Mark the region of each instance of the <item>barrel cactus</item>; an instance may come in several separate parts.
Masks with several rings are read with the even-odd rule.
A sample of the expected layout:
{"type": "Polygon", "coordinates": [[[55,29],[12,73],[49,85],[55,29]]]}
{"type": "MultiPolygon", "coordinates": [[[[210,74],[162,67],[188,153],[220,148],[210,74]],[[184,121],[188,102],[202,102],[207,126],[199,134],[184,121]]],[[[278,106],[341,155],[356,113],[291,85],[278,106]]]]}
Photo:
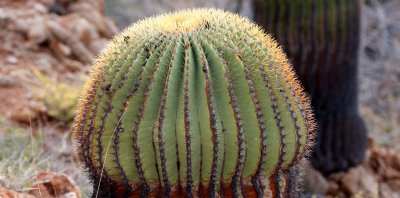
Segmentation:
{"type": "Polygon", "coordinates": [[[94,185],[93,197],[110,197],[221,197],[263,197],[267,196],[284,197],[295,191],[294,182],[301,163],[309,151],[312,144],[314,124],[308,101],[292,70],[291,65],[275,41],[248,20],[233,14],[213,9],[194,9],[146,19],[133,25],[114,38],[96,60],[79,105],[74,134],[78,159],[83,163],[94,185]]]}
{"type": "Polygon", "coordinates": [[[294,68],[311,99],[318,125],[318,134],[313,154],[310,159],[313,166],[325,175],[335,172],[346,170],[363,162],[367,146],[367,129],[358,109],[357,86],[358,52],[360,41],[360,27],[362,0],[337,0],[319,1],[305,0],[301,1],[295,0],[280,1],[262,0],[253,0],[255,4],[255,21],[264,27],[267,32],[274,36],[292,61],[294,68]]]}

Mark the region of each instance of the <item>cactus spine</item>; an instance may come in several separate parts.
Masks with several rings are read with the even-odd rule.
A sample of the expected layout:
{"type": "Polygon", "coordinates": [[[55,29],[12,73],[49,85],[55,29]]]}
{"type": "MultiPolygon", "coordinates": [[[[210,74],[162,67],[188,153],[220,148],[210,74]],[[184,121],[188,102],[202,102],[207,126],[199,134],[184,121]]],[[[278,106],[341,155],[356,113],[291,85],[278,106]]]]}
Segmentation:
{"type": "Polygon", "coordinates": [[[233,14],[213,9],[198,9],[174,13],[144,20],[128,28],[111,42],[97,59],[80,102],[74,133],[79,159],[85,166],[94,184],[94,197],[99,189],[99,196],[151,197],[156,196],[175,197],[182,196],[189,197],[248,196],[261,197],[271,195],[276,197],[288,195],[291,191],[292,173],[296,171],[299,163],[309,151],[312,141],[314,125],[308,102],[285,56],[274,41],[248,20],[233,14]]]}
{"type": "Polygon", "coordinates": [[[331,0],[319,1],[305,0],[301,1],[295,0],[254,0],[255,21],[264,27],[266,31],[276,38],[283,47],[288,56],[293,62],[293,66],[306,90],[310,95],[315,112],[315,116],[318,122],[318,134],[315,148],[311,159],[312,165],[324,174],[328,174],[338,171],[346,170],[352,166],[362,163],[367,146],[367,133],[365,125],[358,112],[357,85],[357,73],[358,51],[360,39],[360,10],[362,4],[360,0],[331,0]]]}

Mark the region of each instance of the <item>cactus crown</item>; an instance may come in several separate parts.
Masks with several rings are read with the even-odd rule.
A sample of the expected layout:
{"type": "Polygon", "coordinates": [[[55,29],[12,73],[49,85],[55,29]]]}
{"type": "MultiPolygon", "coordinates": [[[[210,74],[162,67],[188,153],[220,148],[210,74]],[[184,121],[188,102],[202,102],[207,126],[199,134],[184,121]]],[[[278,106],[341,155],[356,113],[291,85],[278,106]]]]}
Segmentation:
{"type": "Polygon", "coordinates": [[[290,188],[288,172],[307,154],[312,141],[314,124],[307,99],[294,75],[291,66],[276,42],[248,20],[233,14],[213,9],[198,9],[179,12],[143,20],[126,29],[109,44],[96,60],[79,105],[73,137],[77,143],[78,158],[85,166],[94,184],[94,193],[106,196],[114,195],[123,196],[193,196],[214,197],[219,195],[230,196],[252,195],[265,196],[269,193],[276,195],[288,193],[290,188]]]}

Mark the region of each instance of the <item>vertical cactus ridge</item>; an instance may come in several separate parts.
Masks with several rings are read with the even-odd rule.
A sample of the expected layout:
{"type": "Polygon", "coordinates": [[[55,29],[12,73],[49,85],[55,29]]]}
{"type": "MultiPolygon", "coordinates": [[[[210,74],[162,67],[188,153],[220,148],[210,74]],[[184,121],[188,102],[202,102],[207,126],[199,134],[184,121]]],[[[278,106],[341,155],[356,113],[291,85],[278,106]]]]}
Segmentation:
{"type": "Polygon", "coordinates": [[[153,73],[148,73],[149,83],[146,89],[142,107],[140,101],[136,104],[132,104],[135,106],[139,106],[138,120],[134,123],[135,125],[133,131],[133,147],[136,165],[140,176],[140,182],[143,188],[142,195],[146,195],[150,189],[149,182],[159,179],[156,174],[157,170],[154,164],[156,164],[155,155],[150,153],[155,151],[152,144],[143,145],[143,141],[144,142],[152,141],[152,137],[151,133],[145,134],[140,129],[140,124],[142,120],[147,122],[148,117],[145,117],[147,110],[153,110],[148,106],[153,103],[155,90],[154,85],[154,80],[161,71],[158,69],[166,69],[161,65],[167,65],[166,61],[169,55],[173,49],[174,45],[171,43],[166,50],[164,50],[163,54],[160,54],[158,58],[158,67],[154,64],[153,73]],[[150,160],[144,161],[147,157],[150,160]],[[144,152],[147,155],[143,155],[144,152]],[[141,152],[142,148],[144,150],[141,152]]]}
{"type": "Polygon", "coordinates": [[[359,0],[342,0],[324,1],[306,0],[302,1],[290,0],[267,0],[254,0],[255,20],[263,26],[267,32],[271,33],[284,48],[303,84],[305,88],[310,94],[319,124],[317,143],[311,161],[312,165],[324,174],[345,170],[362,162],[364,156],[367,143],[366,129],[357,109],[357,56],[360,39],[360,8],[363,2],[359,0]],[[358,144],[351,144],[354,139],[358,140],[358,144]],[[284,9],[289,11],[283,13],[284,9]]]}
{"type": "MultiPolygon", "coordinates": [[[[159,181],[159,177],[158,173],[162,173],[156,164],[158,164],[155,149],[158,142],[154,142],[153,140],[155,133],[153,134],[154,123],[157,121],[157,115],[159,112],[161,105],[161,100],[162,98],[160,94],[164,92],[164,87],[167,77],[168,68],[170,67],[171,63],[170,59],[175,50],[176,46],[175,42],[171,42],[168,47],[168,49],[163,52],[159,65],[151,80],[151,85],[148,92],[148,97],[143,105],[144,107],[141,122],[136,124],[136,133],[137,139],[133,139],[134,143],[134,152],[137,159],[137,166],[141,165],[141,170],[142,168],[145,181],[142,181],[142,186],[147,188],[142,190],[142,195],[146,195],[149,193],[156,191],[161,187],[161,183],[157,183],[154,181],[159,181]],[[161,79],[157,81],[154,79],[161,79]]],[[[136,105],[140,105],[140,103],[136,105]]]]}
{"type": "Polygon", "coordinates": [[[163,192],[166,197],[173,195],[178,192],[178,187],[177,185],[179,177],[177,150],[176,133],[177,102],[182,85],[180,82],[182,82],[184,57],[182,39],[180,39],[172,55],[173,58],[170,61],[170,66],[167,72],[166,81],[162,95],[162,100],[156,125],[154,140],[157,143],[156,148],[156,153],[157,159],[161,173],[160,178],[162,182],[163,192]]]}
{"type": "MultiPolygon", "coordinates": [[[[295,100],[299,101],[298,100],[299,97],[297,97],[295,92],[292,88],[289,83],[285,85],[288,87],[286,88],[290,94],[293,98],[292,102],[290,102],[291,100],[289,99],[290,97],[283,88],[282,85],[279,88],[279,90],[286,101],[288,108],[289,111],[293,121],[296,133],[296,148],[297,146],[295,156],[292,161],[295,161],[297,155],[302,152],[302,148],[300,148],[301,144],[300,142],[306,143],[305,142],[305,137],[307,136],[303,136],[299,133],[300,129],[299,123],[297,122],[298,118],[302,116],[301,113],[303,112],[299,112],[297,108],[292,107],[296,105],[294,101],[295,100]]],[[[301,111],[303,108],[300,103],[298,107],[301,111]]],[[[235,47],[232,43],[231,46],[232,48],[236,48],[235,47]]],[[[242,38],[240,38],[237,40],[239,43],[242,38]]],[[[238,55],[239,59],[242,59],[240,55],[238,55]]],[[[244,45],[243,48],[246,48],[246,45],[244,45]]],[[[280,78],[276,78],[277,81],[280,78]]],[[[274,95],[270,94],[274,97],[276,96],[274,95]]],[[[248,50],[247,53],[249,53],[248,50]]],[[[278,125],[280,125],[279,122],[278,125]]],[[[233,31],[235,30],[230,30],[233,31]]],[[[233,34],[236,35],[238,34],[233,34]]]]}
{"type": "MultiPolygon", "coordinates": [[[[219,97],[212,92],[214,83],[211,80],[213,74],[215,77],[215,71],[210,71],[215,68],[211,68],[207,59],[205,50],[202,47],[201,49],[197,39],[193,38],[192,41],[193,49],[198,58],[197,65],[198,65],[197,69],[198,73],[197,78],[199,99],[198,97],[198,110],[200,130],[201,138],[202,142],[208,141],[212,141],[214,144],[201,144],[201,180],[202,184],[201,189],[204,196],[215,197],[218,187],[216,179],[219,178],[217,171],[222,174],[221,170],[218,171],[218,165],[222,168],[223,158],[222,156],[224,151],[223,144],[223,132],[221,116],[216,110],[217,101],[215,100],[219,97]],[[208,108],[199,108],[202,106],[206,107],[208,108]]],[[[229,101],[225,104],[229,105],[229,101]]]]}
{"type": "MultiPolygon", "coordinates": [[[[144,67],[142,68],[140,76],[137,77],[136,82],[126,81],[127,89],[131,90],[125,98],[123,104],[123,108],[120,109],[118,121],[120,120],[115,129],[114,133],[117,134],[114,139],[114,143],[120,136],[121,145],[120,149],[115,148],[113,152],[119,152],[122,158],[131,158],[131,161],[121,161],[122,166],[118,167],[121,177],[124,169],[128,172],[137,172],[137,175],[130,175],[129,179],[132,180],[139,177],[140,185],[146,185],[141,159],[139,155],[140,149],[138,146],[138,124],[142,117],[143,111],[143,107],[141,104],[145,103],[147,99],[147,94],[153,75],[157,68],[156,66],[159,62],[161,57],[159,52],[154,52],[149,57],[144,67]],[[131,133],[125,132],[125,128],[131,129],[131,133]],[[134,151],[133,157],[131,151],[132,147],[134,151]],[[134,97],[132,101],[128,101],[133,97],[134,97]],[[134,145],[130,145],[132,141],[134,145]],[[137,166],[132,166],[133,163],[137,166]],[[136,115],[133,117],[130,115],[136,115]]],[[[161,51],[165,48],[165,42],[160,47],[161,51]]]]}
{"type": "Polygon", "coordinates": [[[308,100],[295,76],[288,60],[274,40],[253,23],[234,14],[212,9],[194,9],[142,20],[128,28],[110,42],[96,60],[78,106],[73,138],[76,144],[77,157],[84,165],[94,185],[93,197],[152,197],[156,196],[171,197],[262,197],[266,196],[281,197],[289,196],[293,183],[290,174],[308,154],[313,143],[314,123],[308,100]]]}
{"type": "Polygon", "coordinates": [[[184,51],[184,65],[183,84],[184,88],[181,91],[179,101],[179,107],[177,113],[177,141],[179,158],[184,160],[179,160],[180,164],[180,183],[182,190],[186,191],[188,196],[193,196],[194,189],[192,188],[194,183],[193,178],[200,178],[195,176],[197,174],[192,174],[193,166],[199,168],[199,163],[193,162],[193,156],[200,154],[199,142],[200,135],[198,132],[198,123],[192,121],[197,121],[197,109],[191,107],[197,106],[196,100],[193,88],[195,79],[189,83],[189,79],[194,79],[194,67],[189,67],[189,65],[193,65],[193,55],[190,46],[189,40],[186,36],[183,41],[184,51]]]}

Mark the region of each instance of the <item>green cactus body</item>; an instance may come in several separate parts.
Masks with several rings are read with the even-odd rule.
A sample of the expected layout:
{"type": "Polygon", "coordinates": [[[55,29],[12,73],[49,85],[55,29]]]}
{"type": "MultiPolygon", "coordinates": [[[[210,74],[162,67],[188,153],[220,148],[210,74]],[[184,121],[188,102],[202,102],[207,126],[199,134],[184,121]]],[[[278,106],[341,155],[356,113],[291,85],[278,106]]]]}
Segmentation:
{"type": "Polygon", "coordinates": [[[213,9],[198,9],[185,11],[143,20],[128,28],[113,40],[98,57],[80,102],[74,133],[79,159],[85,166],[94,185],[94,196],[152,197],[156,196],[175,197],[242,197],[261,197],[265,196],[284,197],[291,191],[292,173],[297,170],[299,162],[306,156],[312,141],[314,125],[308,102],[285,56],[274,41],[248,20],[233,14],[213,9]]]}

